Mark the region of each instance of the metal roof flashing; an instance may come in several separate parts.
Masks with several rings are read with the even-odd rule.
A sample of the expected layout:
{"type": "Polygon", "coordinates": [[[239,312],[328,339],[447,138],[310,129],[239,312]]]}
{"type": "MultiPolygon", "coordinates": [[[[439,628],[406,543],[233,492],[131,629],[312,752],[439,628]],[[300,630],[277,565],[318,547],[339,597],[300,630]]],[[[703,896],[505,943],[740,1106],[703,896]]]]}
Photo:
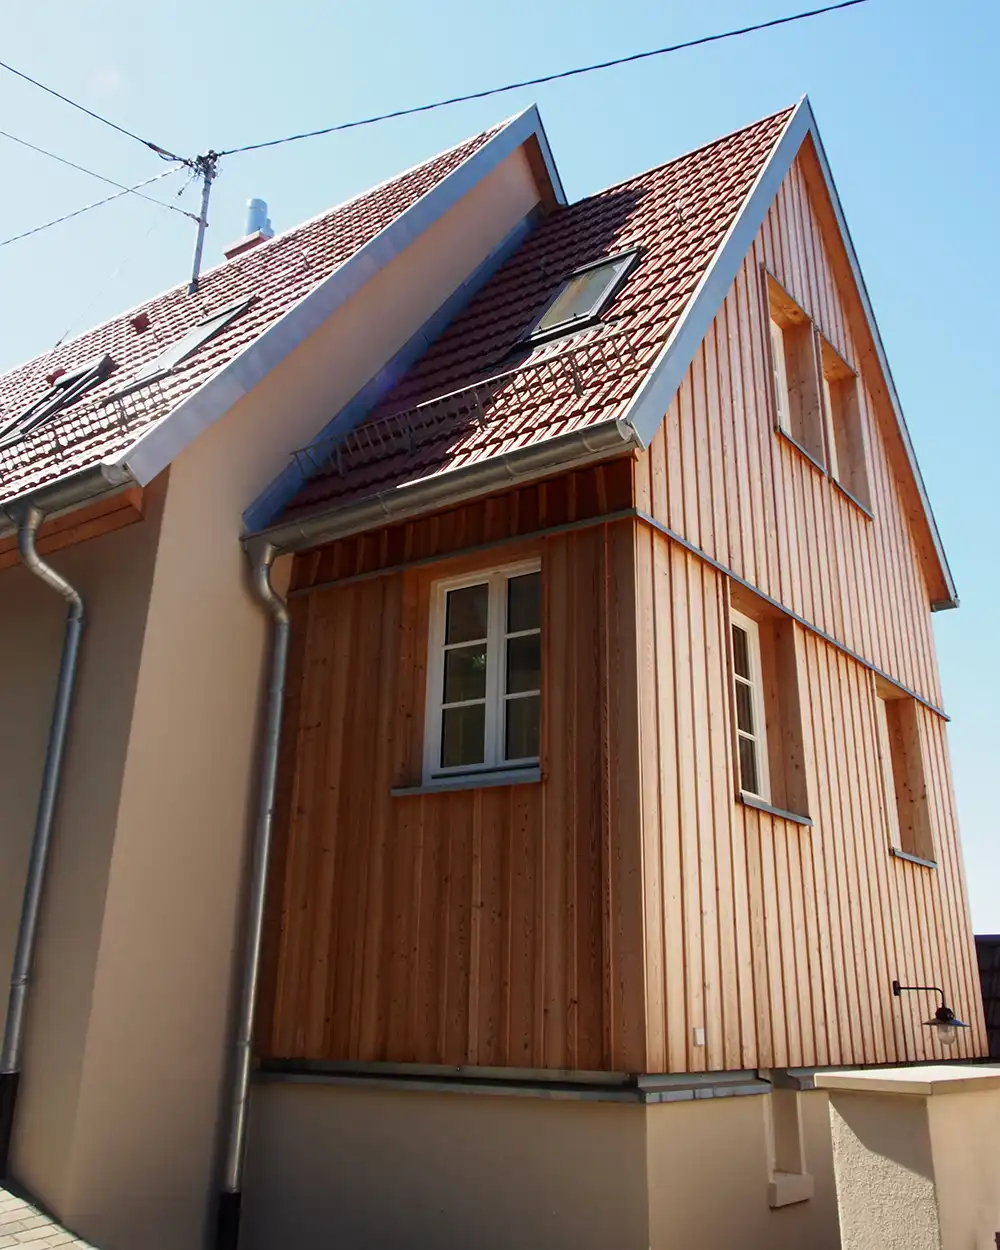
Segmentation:
{"type": "Polygon", "coordinates": [[[239,353],[233,360],[153,426],[115,460],[128,468],[141,485],[151,480],[201,432],[216,421],[384,267],[431,227],[475,185],[531,137],[537,141],[556,195],[566,201],[535,105],[513,118],[478,149],[392,221],[239,353]]]}

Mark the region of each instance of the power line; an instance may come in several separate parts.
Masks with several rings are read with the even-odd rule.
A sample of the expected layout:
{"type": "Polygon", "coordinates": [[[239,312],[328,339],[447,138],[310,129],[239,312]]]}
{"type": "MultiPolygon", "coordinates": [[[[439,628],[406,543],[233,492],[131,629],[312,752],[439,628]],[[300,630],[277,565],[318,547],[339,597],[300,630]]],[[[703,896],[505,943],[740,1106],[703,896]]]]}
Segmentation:
{"type": "Polygon", "coordinates": [[[776,27],[862,4],[868,0],[841,0],[827,6],[778,18],[652,50],[645,51],[585,66],[528,79],[420,105],[310,131],[221,151],[216,155],[225,156],[253,151],[369,125],[388,120],[427,112],[459,103],[468,102],[659,56],[776,27]]]}
{"type": "Polygon", "coordinates": [[[129,187],[122,183],[98,173],[1,129],[0,136],[42,155],[46,156],[62,164],[124,191],[129,191],[142,199],[185,216],[194,221],[198,221],[197,216],[175,205],[167,203],[129,187]]]}
{"type": "Polygon", "coordinates": [[[101,200],[92,203],[36,227],[0,241],[0,247],[6,246],[14,242],[33,235],[129,194],[133,194],[141,188],[179,171],[183,166],[179,164],[131,187],[126,188],[101,200]]]}
{"type": "Polygon", "coordinates": [[[155,143],[140,136],[111,120],[78,103],[67,96],[5,62],[0,61],[0,68],[9,72],[118,132],[138,142],[165,160],[187,162],[182,158],[155,143]]]}

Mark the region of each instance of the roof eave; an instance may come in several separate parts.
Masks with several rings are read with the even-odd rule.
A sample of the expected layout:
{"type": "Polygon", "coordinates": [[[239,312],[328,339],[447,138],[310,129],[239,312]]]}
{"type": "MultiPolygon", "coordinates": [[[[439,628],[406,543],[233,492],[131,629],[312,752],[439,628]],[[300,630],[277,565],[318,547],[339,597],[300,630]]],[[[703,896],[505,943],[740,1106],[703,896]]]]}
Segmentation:
{"type": "Polygon", "coordinates": [[[595,425],[392,488],[341,505],[324,508],[303,517],[283,521],[243,538],[244,545],[251,551],[268,544],[281,554],[306,550],[380,526],[399,522],[553,474],[642,448],[632,428],[615,418],[595,425]]]}
{"type": "Polygon", "coordinates": [[[0,540],[16,533],[19,517],[27,507],[35,506],[47,517],[54,517],[72,512],[88,503],[138,484],[127,468],[110,461],[103,461],[54,482],[24,491],[6,500],[0,510],[0,540]]]}
{"type": "Polygon", "coordinates": [[[193,393],[114,459],[143,486],[155,477],[202,432],[220,418],[314,332],[374,276],[434,224],[470,190],[518,148],[534,138],[556,203],[565,203],[565,196],[536,105],[515,116],[482,146],[410,206],[193,393]]]}

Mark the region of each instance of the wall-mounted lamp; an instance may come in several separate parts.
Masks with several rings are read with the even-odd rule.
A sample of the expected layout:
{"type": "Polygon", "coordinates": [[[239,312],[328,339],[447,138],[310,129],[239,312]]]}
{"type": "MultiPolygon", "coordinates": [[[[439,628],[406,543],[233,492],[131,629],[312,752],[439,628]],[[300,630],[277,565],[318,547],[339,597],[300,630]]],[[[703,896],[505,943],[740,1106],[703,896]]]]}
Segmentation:
{"type": "Polygon", "coordinates": [[[899,997],[902,992],[930,992],[937,993],[941,1000],[933,1018],[923,1022],[925,1026],[936,1030],[939,1040],[944,1047],[951,1047],[956,1043],[959,1028],[968,1028],[969,1026],[957,1018],[952,1010],[946,1003],[943,990],[936,986],[904,986],[897,980],[893,980],[892,989],[894,996],[899,997]]]}

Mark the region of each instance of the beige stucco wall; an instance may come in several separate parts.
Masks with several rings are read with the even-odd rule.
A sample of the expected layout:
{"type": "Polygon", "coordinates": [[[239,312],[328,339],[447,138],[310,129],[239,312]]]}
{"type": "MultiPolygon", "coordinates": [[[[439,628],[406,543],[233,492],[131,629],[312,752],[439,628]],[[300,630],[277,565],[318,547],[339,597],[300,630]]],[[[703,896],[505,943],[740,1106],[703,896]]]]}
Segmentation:
{"type": "MultiPolygon", "coordinates": [[[[67,1038],[57,1076],[71,1086],[58,1113],[43,1119],[29,1103],[18,1121],[15,1159],[28,1181],[70,1226],[106,1250],[194,1250],[203,1243],[213,1212],[223,1077],[231,1047],[231,1005],[254,782],[267,626],[247,588],[246,563],[239,545],[242,512],[285,465],[291,450],[305,443],[414,332],[539,199],[525,156],[518,151],[382,272],[224,417],[177,457],[171,467],[138,670],[110,670],[134,696],[124,766],[98,786],[107,805],[97,839],[111,850],[87,881],[88,898],[102,896],[96,970],[80,969],[74,992],[86,993],[90,1006],[84,1034],[67,1038]],[[63,1143],[58,1167],[50,1156],[63,1143]]],[[[56,1009],[27,1050],[26,1074],[63,1025],[56,1009]]],[[[53,666],[57,631],[49,630],[53,666]]]]}
{"type": "Polygon", "coordinates": [[[737,1245],[743,1250],[837,1250],[839,1243],[835,1190],[825,1094],[818,1092],[801,1093],[806,1168],[814,1179],[815,1195],[807,1201],[773,1210],[768,1205],[769,1159],[766,1117],[767,1096],[748,1096],[666,1103],[647,1107],[648,1164],[651,1250],[724,1250],[737,1245]]]}
{"type": "MultiPolygon", "coordinates": [[[[84,595],[87,617],[60,801],[57,811],[25,1034],[25,1058],[12,1163],[15,1174],[48,1204],[59,1205],[65,1197],[78,1093],[118,800],[128,740],[166,482],[165,476],[147,489],[145,519],[122,530],[52,556],[49,561],[84,595]]],[[[10,972],[65,623],[65,602],[19,565],[0,572],[0,1007],[0,1023],[5,1018],[10,972]]]]}
{"type": "Polygon", "coordinates": [[[644,1108],[637,1105],[430,1092],[398,1092],[316,1085],[262,1084],[254,1089],[241,1250],[285,1250],[291,1246],[338,1245],[396,1250],[512,1250],[610,1250],[647,1250],[644,1108]]]}
{"type": "Polygon", "coordinates": [[[244,1250],[278,1250],[289,1245],[323,1245],[334,1228],[343,1245],[455,1250],[469,1246],[532,1250],[630,1250],[733,1250],[838,1250],[839,1243],[825,1094],[803,1095],[807,1162],[817,1181],[812,1200],[774,1211],[769,1208],[764,1096],[750,1096],[643,1105],[506,1096],[398,1091],[304,1083],[263,1083],[254,1086],[244,1207],[244,1250]]]}
{"type": "MultiPolygon", "coordinates": [[[[994,1250],[1000,1226],[1000,1088],[976,1088],[974,1083],[959,1092],[938,1092],[926,1097],[914,1093],[866,1092],[860,1089],[830,1092],[830,1117],[844,1250],[994,1250]]],[[[951,1070],[976,1074],[975,1067],[951,1070]]],[[[895,1069],[905,1080],[908,1070],[895,1069]]]]}

